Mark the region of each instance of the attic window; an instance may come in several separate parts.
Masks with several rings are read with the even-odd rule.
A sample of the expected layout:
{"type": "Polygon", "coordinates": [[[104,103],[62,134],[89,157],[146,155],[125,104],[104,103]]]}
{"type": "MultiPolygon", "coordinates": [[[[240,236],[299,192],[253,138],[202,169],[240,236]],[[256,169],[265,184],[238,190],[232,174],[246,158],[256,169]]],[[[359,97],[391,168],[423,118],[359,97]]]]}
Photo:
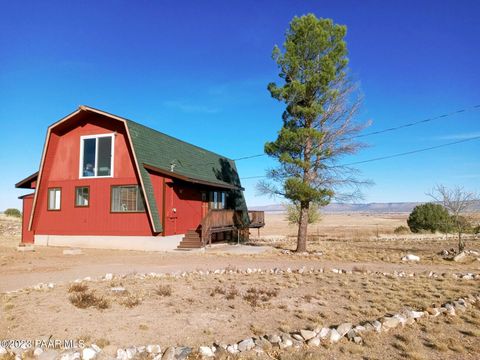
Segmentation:
{"type": "Polygon", "coordinates": [[[112,177],[113,172],[114,136],[113,134],[103,134],[101,135],[81,136],[80,161],[80,178],[97,177],[112,177]]]}

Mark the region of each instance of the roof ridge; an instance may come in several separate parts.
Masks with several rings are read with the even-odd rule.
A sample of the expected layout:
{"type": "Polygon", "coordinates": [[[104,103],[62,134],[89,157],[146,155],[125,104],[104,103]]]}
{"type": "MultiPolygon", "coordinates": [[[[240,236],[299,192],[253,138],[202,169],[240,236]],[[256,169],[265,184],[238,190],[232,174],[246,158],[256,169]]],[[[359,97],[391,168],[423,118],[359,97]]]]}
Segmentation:
{"type": "Polygon", "coordinates": [[[124,119],[127,121],[139,126],[155,132],[163,136],[165,136],[176,141],[189,145],[206,152],[233,162],[234,162],[234,160],[221,154],[212,151],[186,141],[170,135],[150,127],[129,119],[124,119]]]}

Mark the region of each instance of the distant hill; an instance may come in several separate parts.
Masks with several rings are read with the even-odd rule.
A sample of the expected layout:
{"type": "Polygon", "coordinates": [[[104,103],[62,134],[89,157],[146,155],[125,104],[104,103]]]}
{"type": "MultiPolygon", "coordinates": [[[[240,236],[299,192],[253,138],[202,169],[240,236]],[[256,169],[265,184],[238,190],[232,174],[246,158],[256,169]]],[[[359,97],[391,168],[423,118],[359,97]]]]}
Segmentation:
{"type": "MultiPolygon", "coordinates": [[[[355,204],[350,204],[332,203],[323,208],[322,207],[322,212],[327,213],[356,213],[354,212],[363,213],[410,213],[415,206],[425,203],[423,202],[392,202],[390,203],[377,203],[355,204]]],[[[251,210],[258,210],[268,212],[283,212],[284,208],[282,204],[271,204],[273,205],[260,206],[248,208],[251,210]]],[[[480,203],[472,209],[475,211],[480,211],[480,203]]]]}
{"type": "MultiPolygon", "coordinates": [[[[391,203],[378,203],[356,204],[348,204],[332,203],[322,209],[322,212],[331,213],[349,213],[353,212],[370,213],[410,213],[416,205],[422,204],[422,202],[393,202],[391,203]]],[[[258,210],[268,212],[281,212],[285,210],[282,204],[271,204],[273,205],[260,206],[249,208],[252,210],[258,210]]]]}

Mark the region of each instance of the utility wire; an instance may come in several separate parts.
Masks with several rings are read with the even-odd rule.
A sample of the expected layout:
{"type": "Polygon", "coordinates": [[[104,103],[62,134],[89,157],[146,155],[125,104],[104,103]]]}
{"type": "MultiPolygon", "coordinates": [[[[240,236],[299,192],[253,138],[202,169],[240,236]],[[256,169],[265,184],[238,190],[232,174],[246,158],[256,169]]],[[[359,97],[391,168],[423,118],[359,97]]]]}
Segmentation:
{"type": "MultiPolygon", "coordinates": [[[[384,129],[354,136],[351,137],[351,139],[355,138],[359,138],[371,136],[394,131],[409,127],[441,119],[445,118],[462,113],[467,111],[472,110],[480,109],[480,104],[462,109],[434,117],[428,118],[418,121],[407,123],[394,127],[384,129]]],[[[267,156],[263,153],[262,154],[258,154],[232,159],[235,161],[239,161],[258,157],[267,156]]]]}
{"type": "MultiPolygon", "coordinates": [[[[386,156],[374,158],[366,160],[344,164],[340,166],[349,166],[367,163],[377,161],[389,159],[413,154],[423,152],[440,148],[445,147],[476,140],[480,140],[480,136],[475,136],[477,137],[473,137],[452,142],[434,146],[410,151],[406,152],[399,153],[386,156]]],[[[242,180],[248,179],[263,178],[268,177],[265,175],[261,176],[256,176],[244,177],[240,179],[242,180]]]]}

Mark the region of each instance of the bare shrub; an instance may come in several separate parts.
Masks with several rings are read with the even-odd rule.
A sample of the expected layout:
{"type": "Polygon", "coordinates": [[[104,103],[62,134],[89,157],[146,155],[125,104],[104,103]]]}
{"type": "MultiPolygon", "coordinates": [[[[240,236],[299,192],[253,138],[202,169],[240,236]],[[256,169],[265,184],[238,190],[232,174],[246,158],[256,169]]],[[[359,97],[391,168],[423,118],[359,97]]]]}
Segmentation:
{"type": "Polygon", "coordinates": [[[132,308],[137,306],[141,304],[141,299],[138,297],[134,295],[128,295],[128,296],[121,300],[120,303],[121,304],[126,307],[128,308],[132,308]]]}
{"type": "Polygon", "coordinates": [[[173,295],[172,294],[172,290],[171,285],[158,285],[156,289],[155,288],[155,293],[159,296],[165,297],[173,295]]]}
{"type": "Polygon", "coordinates": [[[212,291],[211,290],[210,296],[213,297],[218,294],[224,295],[226,294],[226,290],[221,287],[217,285],[212,291]]]}
{"type": "Polygon", "coordinates": [[[399,226],[394,229],[394,234],[401,235],[410,233],[410,229],[407,227],[403,225],[399,226]]]}
{"type": "Polygon", "coordinates": [[[253,287],[247,289],[246,293],[243,297],[243,299],[247,302],[253,307],[254,307],[258,306],[260,301],[264,302],[268,302],[272,297],[276,297],[278,295],[278,291],[275,289],[267,289],[269,290],[261,289],[257,289],[253,287]]]}
{"type": "Polygon", "coordinates": [[[233,285],[231,285],[227,292],[225,297],[226,297],[227,300],[232,300],[236,298],[239,294],[239,292],[237,288],[233,285]]]}
{"type": "Polygon", "coordinates": [[[70,286],[68,290],[69,293],[80,292],[84,292],[88,290],[88,285],[83,283],[75,283],[71,285],[70,286]]]}
{"type": "Polygon", "coordinates": [[[85,291],[83,292],[76,292],[72,294],[69,298],[70,302],[78,308],[85,309],[91,307],[101,310],[106,309],[110,307],[108,300],[103,297],[97,296],[94,291],[85,291]]]}

